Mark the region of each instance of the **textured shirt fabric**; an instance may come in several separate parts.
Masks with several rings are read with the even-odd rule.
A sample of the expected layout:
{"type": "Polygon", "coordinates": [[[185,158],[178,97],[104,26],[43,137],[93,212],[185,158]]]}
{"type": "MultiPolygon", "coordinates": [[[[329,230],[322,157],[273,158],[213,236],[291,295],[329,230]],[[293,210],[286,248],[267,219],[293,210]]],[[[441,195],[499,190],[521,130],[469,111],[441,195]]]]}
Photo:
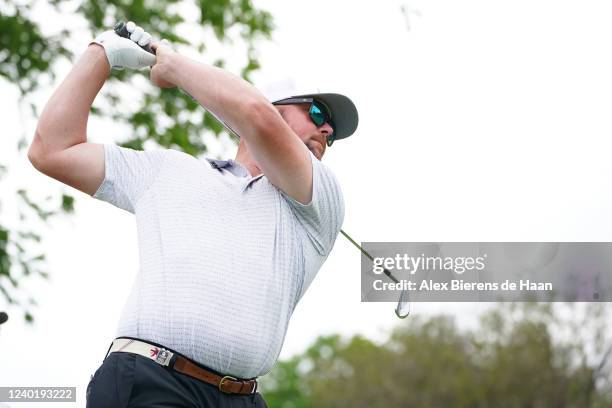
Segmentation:
{"type": "Polygon", "coordinates": [[[306,205],[299,203],[271,184],[265,175],[251,176],[245,167],[233,160],[199,159],[185,153],[170,149],[140,151],[105,143],[105,179],[93,196],[134,214],[136,218],[139,252],[139,270],[118,324],[116,335],[135,337],[165,345],[206,366],[225,374],[250,379],[268,372],[278,358],[292,312],[332,249],[344,218],[344,204],[340,187],[331,170],[310,153],[313,172],[313,199],[306,205]]]}

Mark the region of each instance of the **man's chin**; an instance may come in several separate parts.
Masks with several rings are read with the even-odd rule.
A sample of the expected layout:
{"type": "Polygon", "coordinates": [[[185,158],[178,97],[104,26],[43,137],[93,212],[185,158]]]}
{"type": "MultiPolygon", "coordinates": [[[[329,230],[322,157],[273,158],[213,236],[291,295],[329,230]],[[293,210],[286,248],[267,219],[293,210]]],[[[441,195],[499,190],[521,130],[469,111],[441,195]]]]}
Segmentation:
{"type": "Polygon", "coordinates": [[[308,146],[309,149],[317,159],[321,160],[322,157],[324,153],[324,151],[323,147],[319,144],[315,144],[312,146],[308,146]]]}
{"type": "Polygon", "coordinates": [[[309,150],[313,153],[313,155],[319,160],[321,160],[323,154],[321,149],[317,148],[313,148],[309,150]]]}

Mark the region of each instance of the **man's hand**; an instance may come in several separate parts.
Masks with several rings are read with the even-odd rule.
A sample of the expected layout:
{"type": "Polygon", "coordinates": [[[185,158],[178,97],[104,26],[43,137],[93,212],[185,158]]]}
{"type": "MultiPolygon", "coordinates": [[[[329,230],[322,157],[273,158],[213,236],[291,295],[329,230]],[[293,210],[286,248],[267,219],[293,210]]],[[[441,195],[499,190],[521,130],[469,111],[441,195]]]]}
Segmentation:
{"type": "Polygon", "coordinates": [[[151,48],[156,52],[156,58],[155,65],[151,68],[150,77],[151,81],[157,86],[161,88],[172,88],[177,86],[170,77],[171,76],[172,60],[177,54],[172,49],[168,41],[163,39],[161,42],[151,42],[151,48]]]}
{"type": "Polygon", "coordinates": [[[155,63],[156,59],[155,55],[148,52],[140,47],[145,46],[151,41],[151,35],[132,22],[129,22],[126,27],[131,34],[129,39],[121,37],[112,30],[104,32],[94,39],[90,44],[94,43],[102,46],[105,50],[108,62],[112,69],[121,69],[125,68],[138,69],[142,69],[151,66],[155,63]]]}

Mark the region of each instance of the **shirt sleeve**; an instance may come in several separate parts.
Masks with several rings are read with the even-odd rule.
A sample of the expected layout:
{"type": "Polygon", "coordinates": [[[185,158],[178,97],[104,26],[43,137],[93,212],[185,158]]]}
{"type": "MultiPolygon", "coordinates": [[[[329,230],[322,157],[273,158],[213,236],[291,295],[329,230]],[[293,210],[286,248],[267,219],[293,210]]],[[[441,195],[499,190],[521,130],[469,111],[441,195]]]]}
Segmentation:
{"type": "Polygon", "coordinates": [[[319,160],[309,151],[311,159],[313,176],[313,191],[311,203],[303,204],[282,192],[281,193],[292,208],[299,222],[303,227],[318,253],[323,256],[327,256],[331,251],[344,219],[344,201],[340,186],[332,171],[319,160]]]}
{"type": "Polygon", "coordinates": [[[105,178],[93,197],[109,203],[130,213],[134,213],[137,202],[155,181],[160,172],[163,163],[167,155],[167,150],[161,149],[142,151],[122,147],[112,144],[104,144],[105,164],[105,178]]]}

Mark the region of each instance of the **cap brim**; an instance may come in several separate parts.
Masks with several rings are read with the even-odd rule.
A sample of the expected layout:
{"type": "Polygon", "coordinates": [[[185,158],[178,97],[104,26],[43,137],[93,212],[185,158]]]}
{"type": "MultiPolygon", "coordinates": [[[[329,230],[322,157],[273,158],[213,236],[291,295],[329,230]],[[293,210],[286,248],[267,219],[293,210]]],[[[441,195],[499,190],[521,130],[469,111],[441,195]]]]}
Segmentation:
{"type": "MultiPolygon", "coordinates": [[[[335,128],[334,127],[335,140],[343,139],[349,137],[356,131],[359,121],[357,109],[353,102],[347,97],[343,95],[334,93],[320,93],[316,94],[295,95],[290,98],[313,98],[318,100],[325,104],[330,111],[335,128]]],[[[284,98],[271,103],[275,103],[289,98],[284,98]]]]}

